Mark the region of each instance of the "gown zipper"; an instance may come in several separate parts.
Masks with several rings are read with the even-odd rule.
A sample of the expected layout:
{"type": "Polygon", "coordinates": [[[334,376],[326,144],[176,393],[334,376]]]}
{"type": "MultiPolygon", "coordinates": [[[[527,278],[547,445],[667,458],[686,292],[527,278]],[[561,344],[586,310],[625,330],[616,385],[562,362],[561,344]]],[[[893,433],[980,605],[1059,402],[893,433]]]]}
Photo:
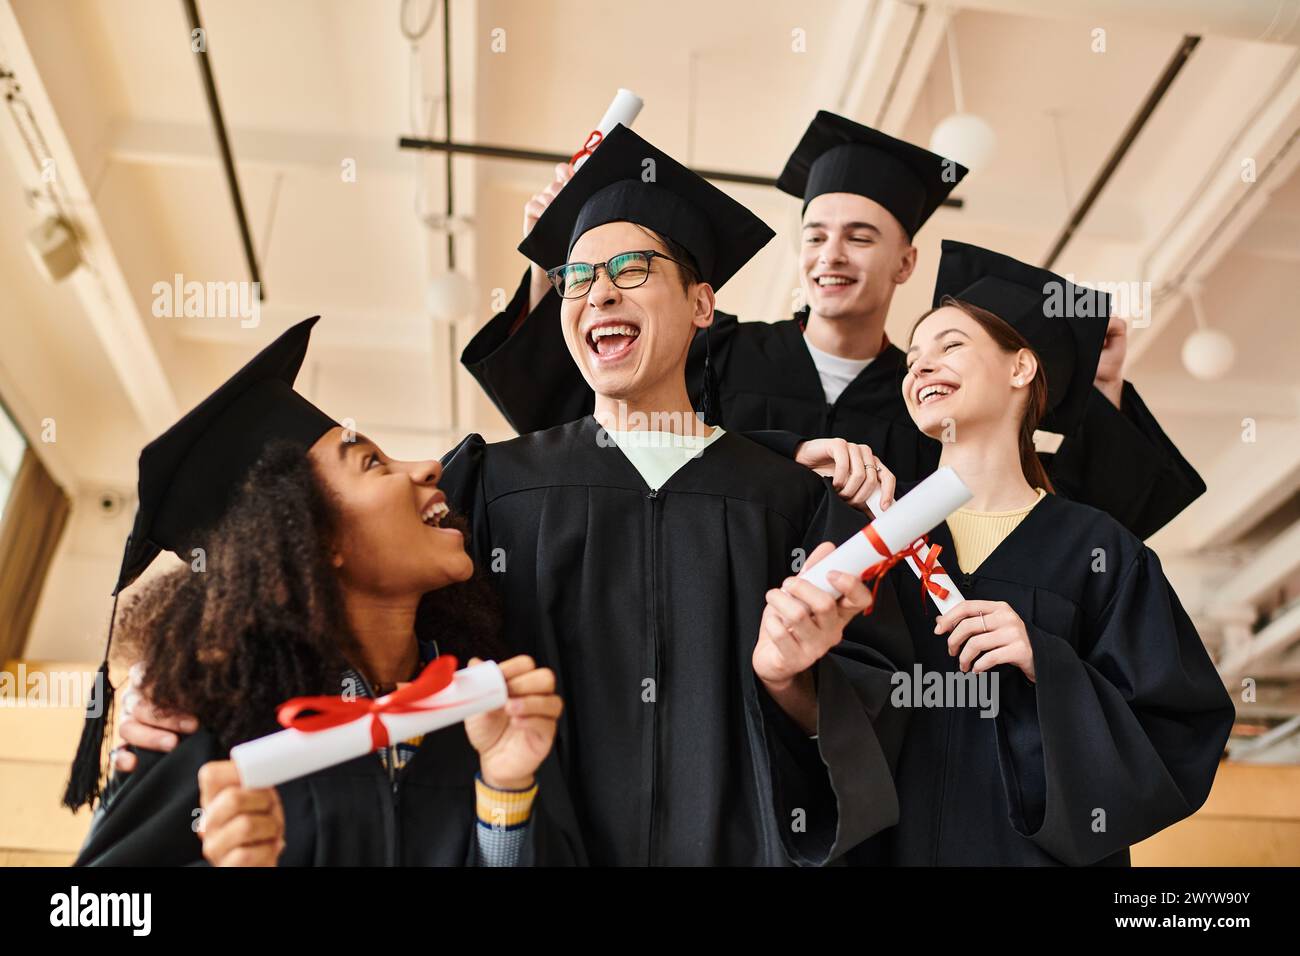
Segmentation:
{"type": "MultiPolygon", "coordinates": [[[[942,828],[945,815],[948,784],[952,763],[950,752],[952,741],[955,709],[950,707],[947,711],[945,724],[944,757],[944,771],[941,781],[941,788],[938,809],[938,821],[931,865],[936,866],[941,865],[940,856],[943,838],[942,828]]],[[[968,594],[972,585],[972,575],[959,572],[959,589],[964,596],[968,594]]]]}
{"type": "Polygon", "coordinates": [[[649,512],[649,566],[650,572],[648,594],[650,602],[650,644],[654,698],[650,715],[649,794],[649,812],[646,830],[646,852],[645,865],[653,865],[655,858],[654,842],[655,838],[655,819],[657,811],[657,798],[658,712],[660,699],[659,672],[660,651],[659,641],[657,583],[658,578],[657,569],[658,562],[657,535],[659,489],[650,489],[646,496],[649,512]]]}

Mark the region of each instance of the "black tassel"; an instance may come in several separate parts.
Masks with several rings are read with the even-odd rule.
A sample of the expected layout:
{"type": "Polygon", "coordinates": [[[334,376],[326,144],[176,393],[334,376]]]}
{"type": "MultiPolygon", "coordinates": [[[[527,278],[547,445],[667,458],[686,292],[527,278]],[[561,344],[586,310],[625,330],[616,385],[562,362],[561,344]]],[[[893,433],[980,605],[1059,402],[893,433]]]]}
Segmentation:
{"type": "Polygon", "coordinates": [[[708,327],[705,327],[706,355],[704,362],[702,392],[700,402],[700,414],[705,424],[712,426],[721,426],[722,422],[720,397],[717,392],[717,386],[711,361],[711,346],[708,327]]]}
{"type": "Polygon", "coordinates": [[[117,607],[117,595],[115,591],[112,616],[109,627],[108,643],[103,661],[98,669],[88,702],[85,720],[62,804],[74,812],[84,805],[91,804],[100,796],[104,768],[103,745],[106,729],[110,722],[116,692],[109,678],[109,656],[117,607]],[[94,715],[98,690],[99,714],[94,715]]]}

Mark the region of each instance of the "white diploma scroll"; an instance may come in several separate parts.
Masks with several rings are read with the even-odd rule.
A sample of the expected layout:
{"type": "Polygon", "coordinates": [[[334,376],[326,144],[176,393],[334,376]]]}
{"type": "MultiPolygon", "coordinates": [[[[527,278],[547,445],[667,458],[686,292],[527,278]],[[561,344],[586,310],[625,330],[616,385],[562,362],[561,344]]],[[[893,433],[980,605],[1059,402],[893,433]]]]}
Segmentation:
{"type": "MultiPolygon", "coordinates": [[[[231,749],[231,757],[238,769],[242,785],[251,788],[272,787],[363,755],[374,749],[371,728],[372,715],[367,714],[347,723],[314,732],[306,732],[291,728],[240,744],[231,749]]],[[[479,713],[504,707],[508,696],[505,679],[496,663],[485,662],[456,671],[450,685],[415,704],[437,709],[379,715],[393,744],[453,725],[479,713]]]]}
{"type": "MultiPolygon", "coordinates": [[[[879,509],[880,500],[878,492],[868,500],[868,505],[877,516],[869,525],[892,555],[901,551],[942,522],[954,511],[971,499],[972,493],[950,467],[937,470],[882,513],[879,509]]],[[[864,571],[885,558],[873,545],[864,532],[859,532],[814,566],[805,569],[799,576],[839,598],[840,594],[827,580],[828,571],[840,571],[859,577],[864,571]]],[[[941,600],[934,593],[929,594],[943,612],[962,599],[947,574],[934,574],[930,579],[949,590],[948,598],[941,600]]],[[[909,557],[908,562],[919,579],[922,570],[917,562],[909,557]]],[[[929,554],[927,545],[920,553],[929,554]]]]}
{"type": "MultiPolygon", "coordinates": [[[[630,129],[643,106],[643,100],[630,90],[619,88],[596,129],[603,137],[608,135],[619,122],[630,129]]],[[[583,165],[591,154],[580,156],[574,165],[575,171],[583,165]]]]}
{"type": "MultiPolygon", "coordinates": [[[[962,595],[947,573],[932,573],[929,579],[948,591],[946,597],[941,597],[932,591],[926,592],[941,614],[945,614],[964,599],[962,595]]],[[[881,514],[881,494],[878,488],[867,500],[866,504],[874,514],[881,514]]],[[[906,562],[918,579],[921,577],[921,564],[916,557],[909,555],[906,562]]],[[[917,550],[922,560],[928,558],[932,545],[924,544],[917,550]]],[[[942,560],[937,566],[942,567],[942,560]]]]}

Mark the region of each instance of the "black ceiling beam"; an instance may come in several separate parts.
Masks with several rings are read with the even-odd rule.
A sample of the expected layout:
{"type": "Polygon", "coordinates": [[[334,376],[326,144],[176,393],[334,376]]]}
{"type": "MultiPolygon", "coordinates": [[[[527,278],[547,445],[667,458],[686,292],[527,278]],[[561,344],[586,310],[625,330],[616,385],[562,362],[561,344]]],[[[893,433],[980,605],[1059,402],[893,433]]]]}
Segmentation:
{"type": "Polygon", "coordinates": [[[1043,268],[1050,269],[1077,231],[1110,180],[1200,41],[1200,36],[1186,35],[1182,41],[1121,138],[1114,148],[1083,198],[1076,207],[1042,263],[1043,268]]]}
{"type": "Polygon", "coordinates": [[[195,31],[200,31],[203,49],[196,52],[200,72],[209,109],[220,151],[225,175],[237,220],[251,281],[258,284],[259,300],[265,301],[265,289],[261,280],[260,270],[252,239],[245,207],[235,168],[232,151],[216,88],[208,53],[207,35],[202,25],[195,0],[182,0],[193,38],[195,31]]]}
{"type": "MultiPolygon", "coordinates": [[[[555,164],[569,162],[573,156],[568,154],[490,145],[461,143],[447,140],[436,140],[406,136],[399,138],[399,148],[460,154],[496,159],[555,164]]],[[[707,180],[748,185],[776,187],[776,178],[709,169],[693,169],[695,173],[707,180]]],[[[964,203],[961,199],[949,197],[942,204],[960,209],[964,203]]]]}

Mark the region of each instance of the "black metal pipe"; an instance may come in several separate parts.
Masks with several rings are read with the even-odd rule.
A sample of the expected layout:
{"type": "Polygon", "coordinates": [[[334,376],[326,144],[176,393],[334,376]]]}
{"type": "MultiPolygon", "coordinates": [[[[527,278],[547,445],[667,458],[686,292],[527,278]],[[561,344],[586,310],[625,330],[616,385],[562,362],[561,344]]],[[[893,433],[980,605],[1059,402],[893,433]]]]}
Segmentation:
{"type": "MultiPolygon", "coordinates": [[[[449,140],[453,135],[450,9],[450,0],[443,0],[443,63],[444,133],[449,140]]],[[[446,153],[445,186],[446,191],[445,204],[448,230],[447,237],[448,273],[455,273],[456,267],[455,231],[453,227],[453,218],[455,209],[454,196],[453,157],[451,153],[446,153]]],[[[457,373],[457,329],[455,323],[449,323],[447,328],[448,344],[450,422],[460,425],[458,386],[460,377],[457,373]]]]}
{"type": "Polygon", "coordinates": [[[1200,36],[1186,35],[1154,86],[1083,198],[1076,207],[1042,263],[1042,267],[1050,269],[1074,235],[1161,101],[1199,42],[1200,36]]]}
{"type": "MultiPolygon", "coordinates": [[[[443,0],[443,17],[444,127],[445,135],[449,138],[453,135],[452,118],[451,55],[450,0],[443,0]]],[[[446,159],[445,181],[446,195],[445,209],[449,226],[447,238],[448,270],[454,272],[456,267],[454,231],[450,227],[454,212],[454,188],[452,155],[448,153],[446,159]]]]}
{"type": "MultiPolygon", "coordinates": [[[[445,140],[436,140],[414,137],[399,137],[399,148],[469,155],[493,159],[514,160],[552,164],[569,162],[573,155],[490,145],[461,143],[445,140]]],[[[709,180],[759,186],[776,187],[776,178],[708,169],[694,169],[698,175],[709,180]]],[[[963,199],[950,197],[945,199],[943,205],[954,208],[962,208],[963,199]]]]}
{"type": "Polygon", "coordinates": [[[200,31],[203,39],[203,49],[197,52],[199,68],[222,159],[225,174],[236,216],[252,283],[257,283],[259,301],[266,301],[265,288],[261,280],[260,272],[234,163],[232,150],[222,112],[208,55],[207,35],[201,23],[195,0],[182,0],[193,37],[194,31],[200,31]]]}

